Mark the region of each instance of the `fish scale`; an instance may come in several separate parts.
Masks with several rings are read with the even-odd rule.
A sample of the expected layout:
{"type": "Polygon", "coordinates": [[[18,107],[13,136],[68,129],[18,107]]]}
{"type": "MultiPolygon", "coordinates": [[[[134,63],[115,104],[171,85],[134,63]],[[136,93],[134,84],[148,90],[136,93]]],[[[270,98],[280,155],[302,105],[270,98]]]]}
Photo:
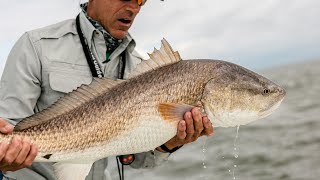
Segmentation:
{"type": "MultiPolygon", "coordinates": [[[[39,153],[35,161],[44,162],[59,162],[72,164],[77,163],[86,163],[90,165],[95,161],[105,157],[124,154],[132,154],[152,150],[171,139],[176,134],[178,122],[183,119],[183,114],[193,107],[200,105],[208,115],[214,126],[231,127],[246,124],[269,114],[279,106],[284,97],[285,92],[282,88],[265,78],[240,66],[228,62],[216,60],[182,60],[177,52],[174,52],[167,42],[163,39],[161,49],[155,51],[150,55],[151,59],[138,65],[136,71],[131,74],[130,79],[124,81],[108,79],[94,79],[90,85],[84,85],[60,99],[55,104],[43,111],[21,121],[15,128],[13,136],[27,137],[38,146],[39,153]]],[[[12,138],[12,135],[0,135],[0,142],[5,138],[12,138]]],[[[58,177],[63,180],[64,175],[56,171],[58,177]]]]}
{"type": "MultiPolygon", "coordinates": [[[[170,66],[162,68],[156,71],[150,72],[150,77],[146,80],[141,76],[136,78],[131,81],[127,82],[122,86],[118,86],[113,88],[110,93],[93,100],[87,104],[78,107],[72,111],[50,120],[46,123],[35,126],[21,131],[15,132],[15,135],[22,137],[27,137],[37,145],[41,154],[53,154],[67,150],[82,150],[86,147],[93,147],[99,143],[107,141],[113,136],[118,136],[120,132],[127,131],[133,127],[135,122],[142,116],[157,116],[161,117],[157,109],[157,105],[162,102],[168,102],[190,104],[194,104],[198,101],[203,90],[203,83],[194,83],[197,82],[203,82],[203,79],[189,78],[188,82],[184,81],[185,86],[181,87],[181,82],[191,75],[185,73],[180,73],[175,69],[185,68],[191,65],[189,61],[183,61],[174,66],[170,66]],[[125,90],[130,88],[130,92],[125,90]],[[165,83],[166,79],[169,83],[165,83]],[[112,102],[110,103],[102,103],[104,102],[112,102]],[[122,102],[120,105],[118,102],[122,102]]],[[[56,161],[56,159],[43,160],[46,161],[56,161]]],[[[199,65],[204,64],[199,61],[199,65]]],[[[203,67],[199,66],[200,70],[203,67]]],[[[135,144],[134,140],[132,143],[135,144]]]]}

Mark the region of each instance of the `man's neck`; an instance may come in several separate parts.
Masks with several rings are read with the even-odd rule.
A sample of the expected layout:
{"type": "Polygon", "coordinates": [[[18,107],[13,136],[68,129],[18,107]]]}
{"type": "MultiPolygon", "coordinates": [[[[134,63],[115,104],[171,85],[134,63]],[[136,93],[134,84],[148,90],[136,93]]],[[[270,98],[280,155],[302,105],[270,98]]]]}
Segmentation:
{"type": "Polygon", "coordinates": [[[87,13],[88,16],[92,19],[96,21],[101,25],[103,26],[101,23],[101,22],[93,9],[90,3],[89,2],[86,9],[85,9],[87,13]]]}
{"type": "Polygon", "coordinates": [[[87,18],[95,28],[101,32],[103,34],[107,48],[107,52],[111,53],[110,54],[120,45],[123,40],[119,40],[111,36],[112,35],[108,32],[106,30],[97,20],[92,18],[93,15],[93,18],[95,14],[91,9],[91,13],[92,15],[90,16],[88,11],[90,10],[89,6],[90,4],[85,3],[80,5],[87,18]]]}

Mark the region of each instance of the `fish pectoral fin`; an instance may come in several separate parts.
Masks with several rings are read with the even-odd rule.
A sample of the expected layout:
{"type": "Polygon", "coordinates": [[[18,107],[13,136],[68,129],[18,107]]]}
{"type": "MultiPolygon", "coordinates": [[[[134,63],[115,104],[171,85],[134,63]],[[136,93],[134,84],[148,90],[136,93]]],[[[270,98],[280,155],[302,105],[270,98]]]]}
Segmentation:
{"type": "Polygon", "coordinates": [[[184,119],[184,115],[186,111],[187,112],[191,111],[191,109],[195,107],[190,105],[179,103],[160,103],[158,107],[158,109],[164,119],[164,120],[169,121],[179,121],[184,119]]]}
{"type": "Polygon", "coordinates": [[[85,180],[86,177],[89,173],[93,163],[76,164],[70,163],[55,163],[53,166],[55,175],[57,179],[58,180],[85,180]]]}

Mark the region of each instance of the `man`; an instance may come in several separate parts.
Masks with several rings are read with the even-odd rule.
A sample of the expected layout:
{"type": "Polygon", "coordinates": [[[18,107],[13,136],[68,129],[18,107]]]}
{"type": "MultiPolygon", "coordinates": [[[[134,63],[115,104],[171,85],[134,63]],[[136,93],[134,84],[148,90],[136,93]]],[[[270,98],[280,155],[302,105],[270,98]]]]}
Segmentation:
{"type": "MultiPolygon", "coordinates": [[[[7,135],[13,131],[13,126],[22,118],[27,117],[48,107],[59,98],[82,84],[90,84],[93,76],[102,76],[114,78],[126,78],[142,60],[134,50],[136,41],[127,33],[145,0],[90,0],[89,2],[81,5],[82,11],[76,20],[68,20],[40,29],[25,33],[14,46],[9,56],[2,76],[0,90],[0,132],[7,135]],[[91,66],[92,61],[98,63],[91,66]]],[[[27,139],[15,138],[11,143],[5,142],[0,143],[0,170],[4,172],[5,179],[39,180],[50,179],[55,179],[52,169],[52,163],[32,163],[38,152],[37,146],[27,139]]],[[[137,154],[135,160],[130,166],[137,168],[153,167],[160,164],[175,150],[183,145],[194,141],[202,135],[211,135],[213,131],[212,125],[207,117],[202,117],[198,109],[194,108],[191,112],[185,112],[184,119],[179,122],[176,136],[154,151],[137,154]]],[[[110,176],[105,169],[107,165],[107,159],[102,159],[94,164],[87,178],[96,180],[105,179],[109,180],[110,176]]]]}

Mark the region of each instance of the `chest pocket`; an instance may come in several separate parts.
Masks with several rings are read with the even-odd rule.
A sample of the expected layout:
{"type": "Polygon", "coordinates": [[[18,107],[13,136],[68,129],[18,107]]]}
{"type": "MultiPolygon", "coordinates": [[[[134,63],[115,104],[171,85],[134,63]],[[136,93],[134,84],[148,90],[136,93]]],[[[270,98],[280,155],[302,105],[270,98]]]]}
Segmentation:
{"type": "Polygon", "coordinates": [[[49,83],[52,90],[64,93],[68,93],[71,92],[83,84],[90,84],[92,81],[92,76],[89,67],[81,65],[77,65],[66,63],[59,63],[59,65],[55,64],[49,69],[51,69],[49,73],[49,83]]]}
{"type": "Polygon", "coordinates": [[[92,81],[92,77],[90,69],[87,65],[76,64],[67,62],[68,61],[62,62],[53,62],[51,61],[48,65],[45,71],[43,71],[42,80],[42,92],[38,100],[36,105],[35,112],[41,111],[51,105],[67,93],[71,92],[79,87],[83,84],[90,84],[92,81]]]}
{"type": "Polygon", "coordinates": [[[52,89],[52,90],[64,93],[68,93],[71,92],[83,84],[90,84],[92,80],[92,78],[93,77],[80,75],[75,73],[76,74],[66,73],[56,72],[53,72],[49,73],[49,78],[50,86],[52,89]]]}

